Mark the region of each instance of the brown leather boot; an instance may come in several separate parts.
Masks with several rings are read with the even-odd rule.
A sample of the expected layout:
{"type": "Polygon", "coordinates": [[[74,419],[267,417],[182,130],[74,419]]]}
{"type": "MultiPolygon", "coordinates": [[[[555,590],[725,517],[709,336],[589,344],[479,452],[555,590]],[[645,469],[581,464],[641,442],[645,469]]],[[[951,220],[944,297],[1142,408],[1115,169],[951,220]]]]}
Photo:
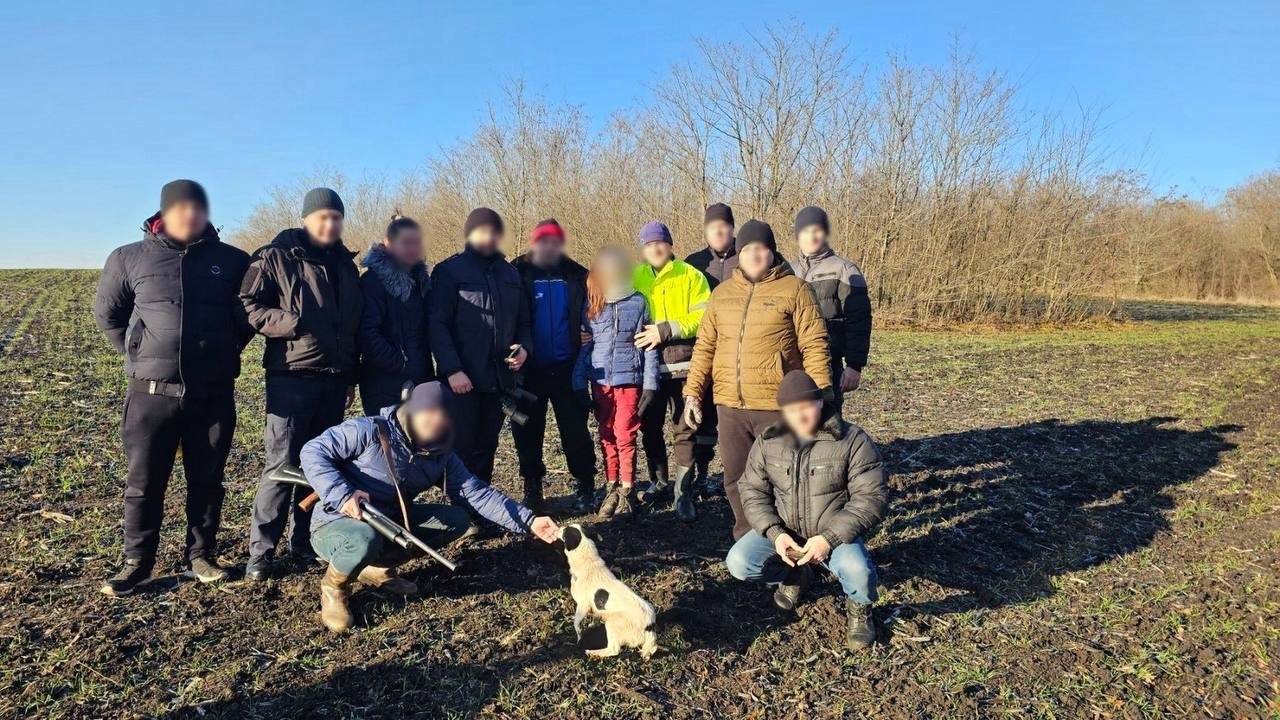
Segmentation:
{"type": "Polygon", "coordinates": [[[359,582],[394,593],[405,595],[417,595],[418,587],[414,582],[395,574],[391,568],[383,567],[365,566],[356,577],[359,582]]]}
{"type": "Polygon", "coordinates": [[[320,583],[321,591],[321,608],[320,615],[322,623],[332,632],[339,633],[347,631],[354,622],[348,606],[348,601],[351,582],[351,577],[337,571],[331,564],[327,569],[320,583]]]}

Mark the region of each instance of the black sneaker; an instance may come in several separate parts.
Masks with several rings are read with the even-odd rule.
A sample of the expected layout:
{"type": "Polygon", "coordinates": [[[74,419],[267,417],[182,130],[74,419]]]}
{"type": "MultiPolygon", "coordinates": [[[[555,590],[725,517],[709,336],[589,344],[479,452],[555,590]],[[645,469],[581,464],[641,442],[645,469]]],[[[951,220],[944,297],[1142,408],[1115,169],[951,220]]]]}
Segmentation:
{"type": "Polygon", "coordinates": [[[270,558],[264,555],[250,557],[245,568],[244,579],[255,582],[262,582],[268,580],[271,574],[271,562],[270,558]]]}
{"type": "Polygon", "coordinates": [[[850,649],[859,650],[864,650],[873,646],[877,637],[872,605],[855,603],[851,598],[846,598],[847,622],[847,644],[850,649]]]}
{"type": "Polygon", "coordinates": [[[778,587],[773,596],[774,604],[780,609],[786,611],[794,610],[798,604],[804,592],[812,582],[813,570],[806,565],[790,569],[785,579],[778,587]]]}
{"type": "Polygon", "coordinates": [[[191,559],[189,569],[185,572],[186,577],[197,580],[202,583],[211,583],[225,581],[228,576],[227,571],[219,565],[213,557],[197,557],[191,559]]]}
{"type": "Polygon", "coordinates": [[[122,568],[116,575],[105,582],[101,589],[102,594],[114,597],[123,597],[131,595],[135,589],[149,581],[153,567],[154,561],[131,558],[126,558],[122,568]]]}

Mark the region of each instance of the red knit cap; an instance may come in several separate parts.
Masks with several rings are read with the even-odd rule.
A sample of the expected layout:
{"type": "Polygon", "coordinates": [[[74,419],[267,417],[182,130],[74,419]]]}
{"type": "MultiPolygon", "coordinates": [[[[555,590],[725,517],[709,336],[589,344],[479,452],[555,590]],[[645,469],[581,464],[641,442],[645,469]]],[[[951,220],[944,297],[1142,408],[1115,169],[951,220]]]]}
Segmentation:
{"type": "Polygon", "coordinates": [[[560,224],[554,219],[547,219],[538,223],[531,231],[529,241],[531,245],[545,238],[554,237],[564,242],[566,237],[565,232],[560,224]]]}

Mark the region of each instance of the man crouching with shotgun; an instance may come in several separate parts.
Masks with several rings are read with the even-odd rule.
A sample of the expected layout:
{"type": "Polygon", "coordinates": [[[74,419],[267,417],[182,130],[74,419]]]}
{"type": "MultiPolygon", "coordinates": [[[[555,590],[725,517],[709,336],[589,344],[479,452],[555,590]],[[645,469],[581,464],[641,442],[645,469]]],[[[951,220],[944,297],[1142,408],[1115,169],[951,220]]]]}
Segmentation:
{"type": "Polygon", "coordinates": [[[345,632],[354,622],[347,603],[353,580],[407,595],[417,592],[416,584],[392,574],[394,567],[412,558],[399,547],[389,546],[372,526],[361,520],[361,502],[369,504],[434,547],[443,547],[461,536],[470,524],[468,509],[511,532],[533,534],[548,544],[558,540],[558,525],[548,517],[540,516],[477,478],[450,448],[452,429],[440,382],[418,384],[403,404],[384,408],[379,416],[351,419],[331,428],[304,445],[300,455],[302,470],[320,498],[311,520],[312,546],[329,564],[321,583],[321,622],[333,632],[345,632]],[[413,497],[441,483],[453,505],[412,504],[413,497]]]}

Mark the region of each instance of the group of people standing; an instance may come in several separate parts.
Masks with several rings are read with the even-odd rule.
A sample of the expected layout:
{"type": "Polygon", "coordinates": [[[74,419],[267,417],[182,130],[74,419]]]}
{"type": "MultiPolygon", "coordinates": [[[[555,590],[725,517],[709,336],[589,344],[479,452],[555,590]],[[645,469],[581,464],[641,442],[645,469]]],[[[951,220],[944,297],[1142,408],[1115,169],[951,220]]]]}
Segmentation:
{"type": "Polygon", "coordinates": [[[251,256],[218,240],[203,187],[181,179],[162,188],[159,212],[143,223],[144,239],[112,252],[99,284],[94,316],[124,358],[129,382],[122,429],[128,463],[125,497],[125,564],[103,592],[126,596],[149,577],[155,561],[164,493],[180,446],[187,476],[187,559],[191,576],[207,583],[227,577],[215,556],[225,466],[235,424],[234,391],[240,353],[255,333],[266,337],[266,465],[255,497],[245,578],[268,579],[281,543],[300,560],[327,562],[321,593],[322,619],[334,631],[351,626],[346,600],[355,581],[411,592],[377,535],[360,521],[362,501],[403,516],[405,525],[437,542],[504,529],[553,542],[559,529],[546,513],[544,446],[547,410],[553,411],[573,486],[572,511],[607,518],[669,503],[679,520],[696,521],[695,495],[710,493],[709,465],[718,448],[723,466],[723,488],[734,513],[730,573],[776,584],[775,603],[793,608],[815,565],[829,563],[850,597],[850,643],[865,645],[875,593],[874,567],[859,541],[885,511],[884,475],[874,443],[840,416],[841,394],[858,388],[870,345],[871,306],[860,269],[831,250],[827,213],[807,207],[795,217],[796,257],[783,259],[770,225],[753,219],[738,227],[727,204],[710,205],[704,215],[705,248],[680,261],[668,226],[654,220],[639,229],[640,262],[624,247],[604,246],[585,267],[566,255],[566,229],[550,218],[529,231],[527,252],[508,262],[502,251],[505,225],[496,211],[478,207],[464,221],[464,249],[427,271],[421,227],[398,214],[359,264],[341,239],[346,208],[334,190],[315,188],[303,198],[301,227],[287,229],[251,256]],[[511,422],[524,495],[519,503],[490,487],[503,420],[515,410],[523,422],[511,422]],[[271,479],[283,466],[301,466],[320,500],[314,513],[302,509],[303,490],[271,479]],[[452,505],[405,504],[414,494],[441,485],[452,505]],[[604,465],[602,489],[588,420],[594,413],[604,465]],[[358,387],[365,418],[342,421],[358,387]],[[648,479],[637,482],[637,446],[644,448],[648,479]]]}

